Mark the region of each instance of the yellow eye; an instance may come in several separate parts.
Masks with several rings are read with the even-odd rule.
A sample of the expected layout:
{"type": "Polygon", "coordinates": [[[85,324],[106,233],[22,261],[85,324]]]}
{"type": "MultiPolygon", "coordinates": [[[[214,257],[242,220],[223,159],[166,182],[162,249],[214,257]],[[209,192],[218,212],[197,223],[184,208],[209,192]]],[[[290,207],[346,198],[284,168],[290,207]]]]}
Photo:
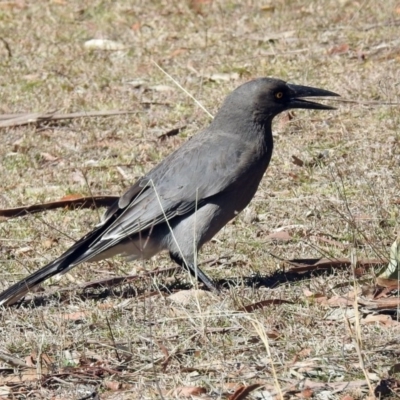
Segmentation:
{"type": "Polygon", "coordinates": [[[275,98],[278,99],[282,99],[283,97],[283,92],[278,92],[276,93],[275,94],[275,98]]]}

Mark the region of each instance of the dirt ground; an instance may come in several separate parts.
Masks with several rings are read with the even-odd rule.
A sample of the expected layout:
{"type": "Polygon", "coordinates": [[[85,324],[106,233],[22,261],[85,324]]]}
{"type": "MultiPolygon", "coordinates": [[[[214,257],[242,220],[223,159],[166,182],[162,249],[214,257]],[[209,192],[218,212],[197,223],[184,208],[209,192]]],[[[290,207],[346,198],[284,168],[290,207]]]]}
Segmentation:
{"type": "MultiPolygon", "coordinates": [[[[269,76],[337,92],[343,97],[330,101],[337,111],[297,111],[280,115],[273,123],[275,146],[271,164],[251,205],[204,247],[198,259],[209,276],[226,284],[221,297],[194,288],[184,271],[154,274],[155,270],[175,267],[166,253],[145,262],[128,263],[119,258],[80,266],[67,275],[44,284],[43,291],[26,299],[20,306],[0,309],[0,399],[240,399],[309,398],[324,399],[398,398],[400,394],[400,329],[397,291],[377,289],[375,273],[364,260],[381,260],[386,264],[390,245],[400,232],[400,102],[400,1],[315,0],[235,1],[216,0],[156,1],[14,0],[0,2],[0,114],[59,112],[63,113],[126,110],[130,114],[102,117],[46,120],[0,128],[0,209],[57,201],[68,196],[119,195],[160,160],[209,123],[211,118],[185,91],[213,115],[229,91],[253,77],[269,76]],[[318,271],[305,267],[302,275],[284,260],[323,258],[330,262],[328,270],[318,271]],[[129,275],[138,278],[115,285],[83,285],[90,282],[129,275]]],[[[0,221],[0,291],[49,262],[95,226],[104,209],[63,208],[0,221]]]]}

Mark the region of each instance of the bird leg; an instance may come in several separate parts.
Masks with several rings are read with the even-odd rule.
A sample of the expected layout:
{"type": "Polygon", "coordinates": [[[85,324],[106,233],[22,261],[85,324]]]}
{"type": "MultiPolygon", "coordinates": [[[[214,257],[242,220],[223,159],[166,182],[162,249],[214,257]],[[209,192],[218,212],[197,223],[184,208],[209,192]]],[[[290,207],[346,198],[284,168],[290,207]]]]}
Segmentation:
{"type": "Polygon", "coordinates": [[[189,273],[199,281],[203,283],[210,291],[214,292],[219,293],[219,290],[216,285],[198,266],[193,262],[186,262],[179,256],[170,252],[170,256],[172,260],[189,271],[189,273]]]}

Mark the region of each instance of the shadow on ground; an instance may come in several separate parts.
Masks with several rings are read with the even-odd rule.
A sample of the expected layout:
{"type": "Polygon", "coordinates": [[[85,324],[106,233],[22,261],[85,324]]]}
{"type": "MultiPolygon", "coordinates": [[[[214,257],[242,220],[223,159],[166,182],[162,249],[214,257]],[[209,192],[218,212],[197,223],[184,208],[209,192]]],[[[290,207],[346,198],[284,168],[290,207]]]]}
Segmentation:
{"type": "MultiPolygon", "coordinates": [[[[54,306],[54,303],[65,304],[71,302],[71,292],[76,290],[74,296],[82,300],[103,300],[111,297],[123,299],[149,295],[153,291],[169,294],[179,291],[194,288],[191,284],[178,279],[174,282],[166,285],[161,282],[150,284],[145,287],[143,281],[136,285],[129,283],[120,285],[113,287],[101,287],[86,289],[61,289],[55,292],[47,294],[35,294],[34,297],[22,300],[14,305],[17,307],[25,307],[32,308],[51,305],[54,306]]],[[[248,277],[222,279],[216,282],[217,285],[221,290],[238,287],[251,287],[256,289],[263,287],[273,289],[278,287],[283,284],[298,282],[311,279],[312,277],[335,273],[335,269],[329,269],[325,270],[315,270],[302,273],[292,272],[277,271],[270,275],[255,275],[248,277]]]]}

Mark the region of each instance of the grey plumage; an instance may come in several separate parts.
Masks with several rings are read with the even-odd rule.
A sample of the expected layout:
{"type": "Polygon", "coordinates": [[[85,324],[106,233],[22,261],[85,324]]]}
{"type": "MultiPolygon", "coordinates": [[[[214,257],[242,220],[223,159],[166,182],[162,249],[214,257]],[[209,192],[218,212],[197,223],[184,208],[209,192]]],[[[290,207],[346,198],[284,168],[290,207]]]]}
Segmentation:
{"type": "Polygon", "coordinates": [[[0,304],[11,305],[45,280],[59,273],[64,273],[83,262],[101,260],[122,253],[131,259],[148,258],[163,250],[168,250],[173,260],[184,266],[211,289],[215,289],[213,282],[195,264],[197,251],[234,217],[246,207],[253,197],[271,158],[273,147],[271,126],[272,120],[278,113],[292,108],[333,109],[331,107],[301,99],[302,97],[321,96],[338,96],[333,92],[302,86],[287,84],[283,81],[269,78],[260,78],[241,85],[228,96],[211,124],[167,157],[137,182],[112,206],[105,213],[100,224],[57,259],[0,294],[0,304]]]}

